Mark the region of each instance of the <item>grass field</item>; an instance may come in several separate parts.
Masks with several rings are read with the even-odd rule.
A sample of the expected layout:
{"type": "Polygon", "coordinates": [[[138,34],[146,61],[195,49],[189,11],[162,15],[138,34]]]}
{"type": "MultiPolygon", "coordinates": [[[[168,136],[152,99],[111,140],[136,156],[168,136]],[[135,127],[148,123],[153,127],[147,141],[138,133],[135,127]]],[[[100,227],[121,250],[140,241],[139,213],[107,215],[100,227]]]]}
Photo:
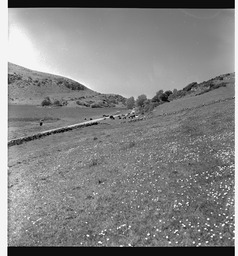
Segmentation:
{"type": "MultiPolygon", "coordinates": [[[[104,121],[99,125],[55,135],[9,148],[8,191],[9,201],[8,243],[12,246],[234,246],[234,99],[180,112],[166,116],[157,116],[164,111],[173,112],[183,104],[182,108],[194,106],[191,99],[181,100],[159,106],[153,113],[152,118],[138,122],[124,123],[118,121],[104,121]]],[[[219,99],[216,92],[209,95],[209,100],[219,99]]],[[[196,104],[203,104],[202,99],[209,101],[205,93],[196,104]]],[[[230,98],[229,92],[226,97],[230,98]]]]}
{"type": "Polygon", "coordinates": [[[72,124],[83,122],[86,117],[88,121],[90,117],[94,119],[98,117],[102,117],[103,114],[113,114],[119,111],[123,112],[126,108],[95,108],[73,107],[44,107],[29,105],[8,105],[8,140],[12,139],[33,134],[37,132],[72,124]],[[44,119],[44,125],[40,128],[39,123],[40,119],[44,119]]]}

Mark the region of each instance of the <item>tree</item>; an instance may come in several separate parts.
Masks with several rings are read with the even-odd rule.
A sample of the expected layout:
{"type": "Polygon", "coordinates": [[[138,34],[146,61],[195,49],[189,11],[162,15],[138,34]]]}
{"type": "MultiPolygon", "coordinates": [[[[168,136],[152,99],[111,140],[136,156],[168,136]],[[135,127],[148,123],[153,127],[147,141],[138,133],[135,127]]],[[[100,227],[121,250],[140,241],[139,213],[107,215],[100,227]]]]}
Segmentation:
{"type": "Polygon", "coordinates": [[[162,101],[161,98],[161,97],[163,94],[164,93],[163,90],[158,90],[160,91],[156,92],[156,95],[152,98],[152,102],[157,102],[158,103],[162,101]]]}
{"type": "Polygon", "coordinates": [[[135,105],[135,100],[133,96],[131,97],[126,100],[126,105],[128,109],[133,109],[133,108],[135,105]]]}
{"type": "Polygon", "coordinates": [[[160,91],[156,92],[156,96],[157,94],[158,96],[163,94],[164,93],[163,90],[158,90],[160,91]]]}
{"type": "Polygon", "coordinates": [[[147,100],[147,96],[143,94],[139,96],[138,97],[136,101],[136,105],[139,107],[143,107],[144,106],[144,102],[147,100]]]}
{"type": "Polygon", "coordinates": [[[152,102],[153,101],[148,99],[144,101],[143,111],[144,113],[154,111],[152,110],[156,107],[156,103],[152,102]]]}
{"type": "Polygon", "coordinates": [[[166,91],[165,90],[165,94],[169,96],[171,93],[172,95],[172,91],[170,90],[166,91]]]}
{"type": "Polygon", "coordinates": [[[173,90],[173,94],[176,94],[178,90],[176,88],[173,90]]]}
{"type": "Polygon", "coordinates": [[[166,91],[160,95],[159,99],[164,102],[169,102],[168,98],[170,94],[171,96],[172,92],[173,91],[167,90],[169,91],[166,91]]]}

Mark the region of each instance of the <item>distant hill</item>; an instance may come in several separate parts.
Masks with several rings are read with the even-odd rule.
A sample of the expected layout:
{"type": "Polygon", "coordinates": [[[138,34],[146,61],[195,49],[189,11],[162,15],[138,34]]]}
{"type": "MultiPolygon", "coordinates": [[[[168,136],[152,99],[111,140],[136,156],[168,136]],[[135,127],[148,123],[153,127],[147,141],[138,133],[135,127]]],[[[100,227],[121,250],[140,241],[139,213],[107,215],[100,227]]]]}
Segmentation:
{"type": "Polygon", "coordinates": [[[111,107],[121,105],[125,102],[126,98],[120,95],[112,94],[102,94],[98,92],[94,91],[90,89],[84,85],[73,80],[65,77],[42,72],[31,70],[18,65],[12,63],[8,63],[8,100],[10,104],[25,104],[40,105],[43,100],[48,96],[52,101],[57,100],[62,100],[66,101],[70,105],[77,105],[83,107],[111,107]]]}

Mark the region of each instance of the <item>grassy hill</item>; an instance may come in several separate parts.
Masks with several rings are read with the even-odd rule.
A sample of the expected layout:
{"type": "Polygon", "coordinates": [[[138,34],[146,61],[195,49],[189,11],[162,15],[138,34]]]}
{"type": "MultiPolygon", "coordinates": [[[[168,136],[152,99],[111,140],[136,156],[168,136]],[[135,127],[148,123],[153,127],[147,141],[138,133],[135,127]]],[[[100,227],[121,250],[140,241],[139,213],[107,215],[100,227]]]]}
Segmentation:
{"type": "Polygon", "coordinates": [[[234,246],[234,222],[235,156],[234,137],[235,133],[234,108],[234,82],[233,85],[219,88],[197,96],[184,97],[156,107],[148,119],[135,122],[116,120],[106,120],[97,126],[54,135],[9,148],[8,177],[8,244],[15,246],[211,246],[234,246]]]}
{"type": "Polygon", "coordinates": [[[70,105],[78,105],[84,107],[90,107],[92,104],[95,107],[108,107],[113,106],[122,105],[125,100],[125,98],[119,95],[111,94],[102,94],[92,90],[81,84],[71,79],[56,75],[31,70],[12,63],[8,63],[8,99],[10,104],[21,104],[40,105],[44,98],[49,97],[52,101],[57,100],[62,100],[66,101],[70,105]]]}

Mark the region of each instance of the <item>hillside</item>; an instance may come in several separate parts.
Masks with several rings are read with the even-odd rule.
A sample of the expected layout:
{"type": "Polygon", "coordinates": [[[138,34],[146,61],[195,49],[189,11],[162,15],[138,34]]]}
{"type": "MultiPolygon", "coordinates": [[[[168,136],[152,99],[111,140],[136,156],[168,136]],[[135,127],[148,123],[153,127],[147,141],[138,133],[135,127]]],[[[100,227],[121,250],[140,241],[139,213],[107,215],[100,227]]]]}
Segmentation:
{"type": "Polygon", "coordinates": [[[119,95],[109,94],[102,94],[92,90],[85,86],[71,79],[64,77],[47,73],[31,70],[12,63],[8,63],[8,96],[9,104],[17,104],[40,105],[44,98],[49,97],[52,101],[57,100],[62,100],[66,101],[70,105],[76,105],[77,100],[80,106],[89,107],[93,104],[97,107],[108,107],[115,106],[111,104],[117,105],[125,101],[125,98],[119,95]]]}
{"type": "Polygon", "coordinates": [[[222,87],[226,87],[227,88],[231,86],[234,86],[235,80],[235,73],[229,73],[221,75],[220,75],[211,79],[204,81],[200,83],[194,82],[190,83],[182,89],[174,93],[169,96],[169,100],[177,99],[183,97],[185,97],[198,96],[222,87]]]}
{"type": "Polygon", "coordinates": [[[8,246],[117,246],[134,247],[148,246],[193,247],[234,246],[234,225],[235,213],[234,198],[235,180],[234,137],[235,133],[234,110],[234,87],[222,87],[198,96],[186,97],[158,106],[147,119],[135,122],[120,120],[104,120],[99,125],[54,135],[9,148],[8,173],[8,246]]]}

